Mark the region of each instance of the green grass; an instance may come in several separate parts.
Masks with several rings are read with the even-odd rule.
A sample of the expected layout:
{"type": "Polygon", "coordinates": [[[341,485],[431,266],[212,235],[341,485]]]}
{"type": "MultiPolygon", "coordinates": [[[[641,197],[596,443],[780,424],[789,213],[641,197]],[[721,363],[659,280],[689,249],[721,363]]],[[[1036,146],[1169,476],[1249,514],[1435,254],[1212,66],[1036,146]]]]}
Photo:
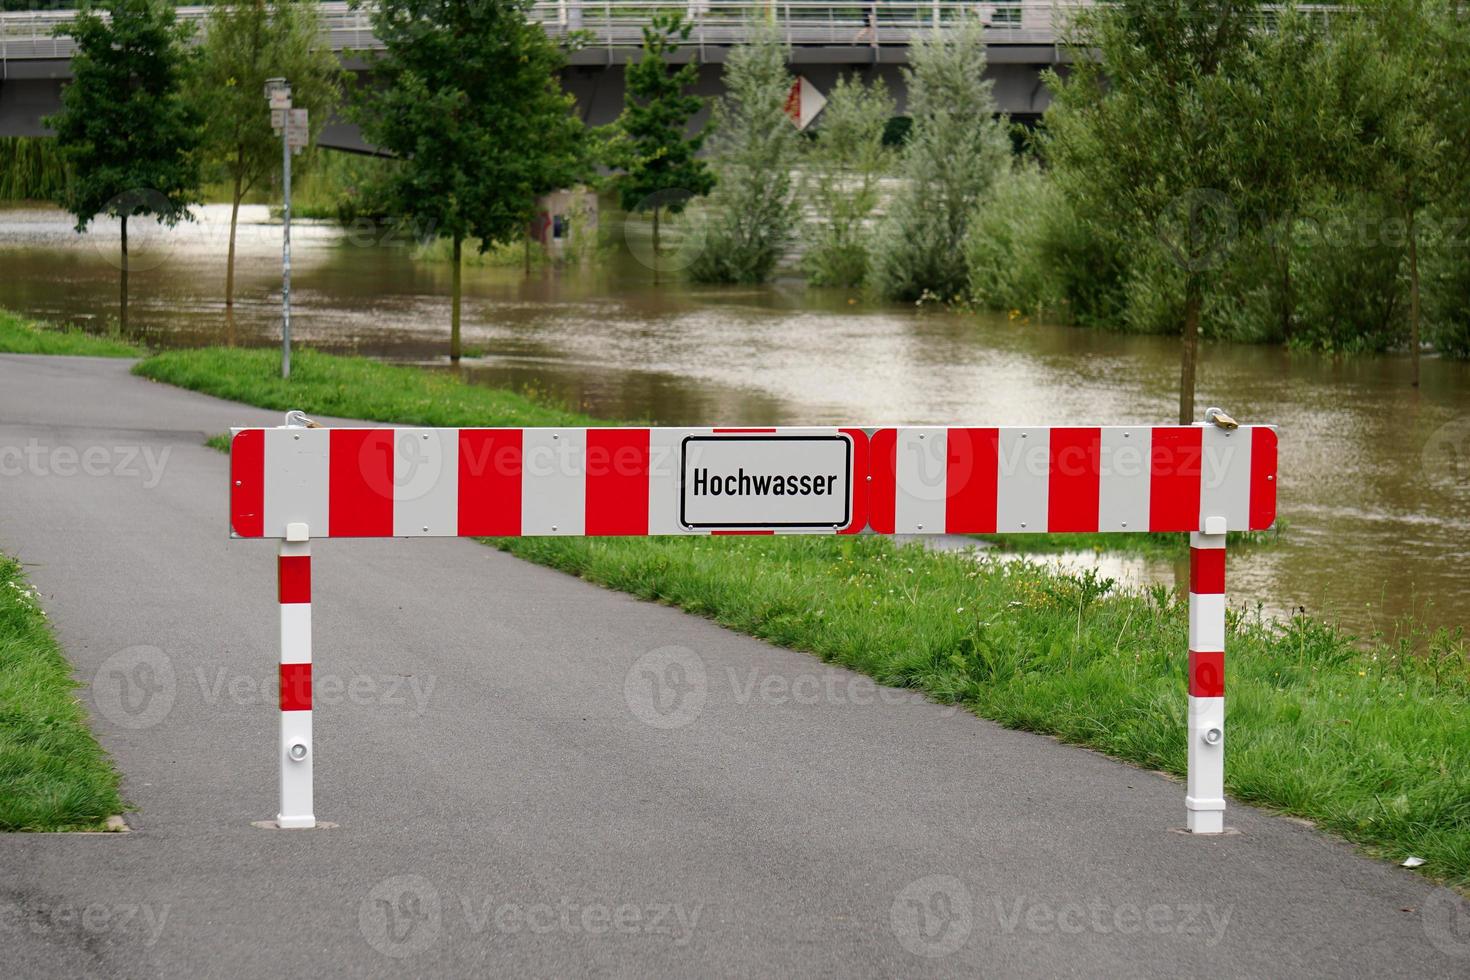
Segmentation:
{"type": "Polygon", "coordinates": [[[454,427],[484,424],[488,418],[498,425],[529,426],[609,424],[508,391],[461,383],[455,376],[357,358],[332,355],[299,348],[293,351],[291,380],[280,379],[280,353],[271,349],[208,348],[160,352],[134,366],[134,373],[158,381],[266,408],[407,424],[454,427]]]}
{"type": "MultiPolygon", "coordinates": [[[[1093,574],[1061,575],[1032,564],[934,552],[916,544],[900,547],[879,536],[748,538],[505,539],[491,543],[519,556],[643,598],[674,605],[764,640],[804,651],[1014,727],[1053,735],[1143,766],[1182,776],[1185,769],[1187,601],[1167,588],[1125,591],[1093,574]]],[[[1470,882],[1470,673],[1463,634],[1404,632],[1365,643],[1305,617],[1280,624],[1236,611],[1229,621],[1227,787],[1233,798],[1307,818],[1385,858],[1423,857],[1425,873],[1465,888],[1470,882]]],[[[439,425],[513,425],[580,421],[572,414],[414,369],[311,354],[289,387],[274,378],[274,353],[231,350],[164,353],[139,364],[138,373],[222,396],[343,416],[439,425]]]]}
{"type": "MultiPolygon", "coordinates": [[[[1185,555],[1188,550],[1188,535],[1175,533],[1129,532],[1130,533],[982,534],[974,536],[1005,552],[1038,553],[1080,552],[1088,551],[1133,554],[1145,557],[1171,558],[1185,555]]],[[[1233,547],[1277,544],[1288,524],[1284,519],[1279,521],[1268,531],[1231,531],[1227,536],[1227,543],[1233,547]]]]}
{"type": "Polygon", "coordinates": [[[35,594],[25,581],[18,562],[0,555],[0,830],[95,830],[124,808],[118,789],[118,774],[87,727],[84,711],[72,692],[78,687],[35,594]]]}
{"type": "Polygon", "coordinates": [[[57,327],[32,321],[0,308],[0,353],[75,355],[115,357],[139,357],[147,352],[143,349],[114,336],[101,336],[87,333],[73,327],[57,327]]]}

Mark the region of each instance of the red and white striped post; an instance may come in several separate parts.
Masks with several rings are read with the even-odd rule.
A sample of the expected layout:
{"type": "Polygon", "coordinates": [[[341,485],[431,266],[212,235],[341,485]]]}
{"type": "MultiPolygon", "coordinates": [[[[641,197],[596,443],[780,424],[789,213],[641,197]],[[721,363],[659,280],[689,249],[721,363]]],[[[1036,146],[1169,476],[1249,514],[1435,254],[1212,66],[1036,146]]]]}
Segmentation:
{"type": "Polygon", "coordinates": [[[1210,517],[1204,520],[1205,532],[1191,532],[1188,650],[1187,830],[1200,834],[1219,834],[1224,832],[1224,734],[1225,706],[1224,691],[1226,518],[1210,517]]]}
{"type": "Polygon", "coordinates": [[[308,524],[290,523],[278,551],[278,597],[280,605],[280,661],[279,672],[280,708],[280,808],[276,824],[281,828],[313,828],[316,824],[313,808],[311,580],[311,562],[308,524]]]}

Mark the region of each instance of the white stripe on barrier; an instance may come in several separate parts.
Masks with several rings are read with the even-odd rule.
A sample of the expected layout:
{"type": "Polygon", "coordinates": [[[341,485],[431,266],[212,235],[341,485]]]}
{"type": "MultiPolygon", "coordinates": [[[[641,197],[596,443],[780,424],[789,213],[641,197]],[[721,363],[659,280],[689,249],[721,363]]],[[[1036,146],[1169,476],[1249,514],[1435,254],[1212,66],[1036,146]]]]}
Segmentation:
{"type": "Polygon", "coordinates": [[[1049,488],[1049,430],[1044,428],[1002,428],[999,434],[997,507],[996,528],[999,533],[1035,531],[1047,527],[1049,488]]]}
{"type": "Polygon", "coordinates": [[[452,536],[457,534],[458,488],[458,430],[425,428],[395,430],[393,452],[393,532],[395,536],[452,536]]]}
{"type": "Polygon", "coordinates": [[[1248,527],[1251,471],[1251,435],[1247,430],[1224,430],[1211,426],[1203,426],[1202,431],[1201,487],[1200,527],[1205,528],[1204,519],[1225,516],[1228,528],[1241,529],[1248,527]]]}
{"type": "Polygon", "coordinates": [[[1147,427],[1103,427],[1100,431],[1100,453],[1102,476],[1099,482],[1099,515],[1098,530],[1118,532],[1147,530],[1149,526],[1151,429],[1147,427]]]}
{"type": "Polygon", "coordinates": [[[326,536],[329,525],[329,429],[293,428],[265,429],[264,438],[264,523],[267,537],[284,538],[287,523],[306,523],[318,536],[326,536]]]}
{"type": "Polygon", "coordinates": [[[899,430],[896,438],[895,461],[896,492],[895,497],[895,533],[933,533],[944,530],[946,514],[947,429],[941,427],[912,427],[899,430]]]}
{"type": "Polygon", "coordinates": [[[574,428],[556,429],[523,429],[522,518],[522,533],[532,535],[582,535],[585,528],[586,430],[574,428]]]}

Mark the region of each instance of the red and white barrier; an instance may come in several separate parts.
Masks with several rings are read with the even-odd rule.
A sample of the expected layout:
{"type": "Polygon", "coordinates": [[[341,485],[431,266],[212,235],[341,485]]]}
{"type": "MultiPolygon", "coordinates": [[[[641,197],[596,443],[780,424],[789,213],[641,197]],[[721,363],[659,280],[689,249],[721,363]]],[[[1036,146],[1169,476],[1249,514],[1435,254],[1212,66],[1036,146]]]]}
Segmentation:
{"type": "MultiPolygon", "coordinates": [[[[1224,517],[1230,530],[1267,529],[1275,517],[1276,435],[1271,427],[1170,426],[1058,428],[827,428],[735,429],[609,428],[442,429],[429,428],[240,429],[232,437],[231,532],[238,537],[282,538],[289,523],[306,523],[313,537],[612,535],[710,534],[725,531],[931,533],[1198,531],[1207,517],[1224,517]],[[801,448],[801,455],[819,455],[825,444],[847,444],[843,489],[851,496],[841,525],[813,519],[751,527],[748,522],[693,521],[680,514],[685,472],[697,471],[700,458],[765,460],[786,441],[801,448]]],[[[760,506],[775,508],[781,495],[765,494],[760,506]]]]}
{"type": "Polygon", "coordinates": [[[1204,425],[1145,427],[471,428],[326,428],[294,426],[234,430],[231,445],[230,532],[236,538],[278,538],[281,617],[281,827],[315,827],[312,792],[310,539],[328,537],[747,534],[1189,532],[1191,540],[1188,671],[1187,829],[1210,835],[1224,830],[1224,562],[1227,531],[1268,529],[1276,518],[1277,440],[1272,427],[1204,425]]]}

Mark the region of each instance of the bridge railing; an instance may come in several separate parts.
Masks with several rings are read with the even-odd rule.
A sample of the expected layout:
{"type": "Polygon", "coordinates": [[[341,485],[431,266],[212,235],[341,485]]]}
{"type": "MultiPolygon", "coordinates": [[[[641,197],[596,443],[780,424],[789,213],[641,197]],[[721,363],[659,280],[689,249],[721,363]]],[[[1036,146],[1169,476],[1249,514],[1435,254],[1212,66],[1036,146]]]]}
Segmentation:
{"type": "MultiPolygon", "coordinates": [[[[874,0],[844,3],[818,0],[538,0],[529,16],[558,39],[578,34],[592,47],[633,48],[642,44],[642,29],[656,14],[678,12],[692,25],[690,42],[701,47],[747,43],[753,35],[752,24],[772,24],[791,45],[862,46],[904,45],[923,32],[979,21],[990,44],[1056,44],[1064,41],[1068,20],[1080,9],[1094,4],[1095,0],[874,0]]],[[[75,10],[0,12],[0,66],[11,60],[68,59],[74,51],[73,40],[54,31],[72,20],[75,10]]],[[[373,33],[370,12],[341,1],[321,3],[322,37],[335,51],[383,49],[373,33]]],[[[184,6],[176,9],[181,19],[201,27],[210,12],[207,6],[184,6]]],[[[1324,17],[1340,5],[1308,4],[1304,8],[1324,17]]]]}
{"type": "MultiPolygon", "coordinates": [[[[643,28],[656,14],[678,12],[692,25],[691,44],[716,46],[748,43],[754,24],[772,24],[789,44],[859,46],[908,43],[917,33],[979,20],[992,43],[1054,44],[1067,15],[1092,0],[1017,0],[994,2],[959,0],[872,0],[866,3],[833,3],[828,0],[686,0],[672,3],[655,0],[541,0],[533,5],[530,17],[559,39],[580,31],[593,47],[628,48],[641,45],[643,28]]],[[[54,32],[72,20],[75,10],[0,12],[0,60],[67,59],[75,50],[71,38],[54,32]]],[[[333,50],[381,50],[382,46],[373,34],[370,13],[341,1],[321,4],[323,38],[333,50]]],[[[202,27],[209,13],[208,6],[182,6],[176,9],[181,20],[202,27]]]]}

